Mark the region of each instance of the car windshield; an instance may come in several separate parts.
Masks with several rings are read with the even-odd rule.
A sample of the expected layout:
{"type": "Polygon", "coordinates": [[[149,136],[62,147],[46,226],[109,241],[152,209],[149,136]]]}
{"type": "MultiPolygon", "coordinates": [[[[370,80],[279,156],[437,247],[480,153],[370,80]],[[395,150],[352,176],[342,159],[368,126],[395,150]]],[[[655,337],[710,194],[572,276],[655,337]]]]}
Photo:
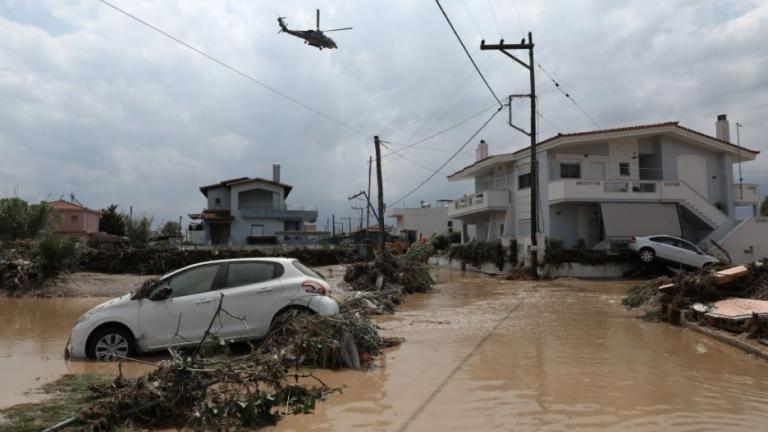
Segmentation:
{"type": "Polygon", "coordinates": [[[293,265],[304,274],[307,276],[316,278],[324,280],[325,278],[321,275],[310,268],[302,264],[300,261],[296,260],[297,261],[293,261],[293,265]]]}

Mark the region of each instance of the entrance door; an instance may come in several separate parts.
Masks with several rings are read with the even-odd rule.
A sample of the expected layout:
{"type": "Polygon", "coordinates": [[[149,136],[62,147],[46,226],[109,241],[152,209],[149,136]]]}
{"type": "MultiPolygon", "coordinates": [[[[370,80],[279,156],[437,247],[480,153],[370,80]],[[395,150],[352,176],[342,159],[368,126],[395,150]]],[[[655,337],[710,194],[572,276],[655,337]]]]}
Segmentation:
{"type": "Polygon", "coordinates": [[[688,154],[678,156],[677,161],[677,167],[678,179],[684,182],[706,199],[708,198],[708,191],[706,165],[706,161],[704,157],[697,155],[688,154]]]}

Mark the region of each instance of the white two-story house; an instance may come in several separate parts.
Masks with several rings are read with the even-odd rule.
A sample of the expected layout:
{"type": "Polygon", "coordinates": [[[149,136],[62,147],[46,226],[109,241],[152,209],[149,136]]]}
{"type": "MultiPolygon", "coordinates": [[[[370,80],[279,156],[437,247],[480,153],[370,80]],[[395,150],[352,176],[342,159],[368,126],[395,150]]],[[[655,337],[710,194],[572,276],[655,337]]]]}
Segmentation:
{"type": "MultiPolygon", "coordinates": [[[[548,237],[562,240],[566,247],[608,247],[625,243],[633,236],[664,234],[683,237],[708,249],[714,245],[710,240],[729,247],[735,261],[754,259],[761,253],[768,255],[768,220],[757,217],[757,208],[762,198],[758,185],[734,182],[734,171],[738,171],[738,164],[754,160],[760,152],[731,144],[727,116],[720,115],[716,124],[716,136],[707,135],[671,122],[558,135],[541,142],[537,145],[538,177],[540,199],[538,204],[539,218],[538,231],[548,237]],[[745,230],[763,238],[748,245],[737,239],[745,237],[745,230]],[[737,216],[739,206],[748,206],[751,216],[740,220],[737,216]]],[[[475,226],[477,240],[516,238],[519,244],[527,242],[531,232],[531,201],[530,148],[525,148],[515,152],[489,156],[486,142],[480,142],[477,161],[449,176],[449,181],[471,180],[474,184],[474,192],[453,201],[448,210],[449,218],[461,220],[464,227],[475,226]]],[[[465,227],[464,241],[469,240],[465,227]]]]}
{"type": "Polygon", "coordinates": [[[287,205],[285,201],[293,187],[280,181],[280,164],[273,164],[273,179],[242,177],[200,187],[200,191],[207,198],[207,206],[201,213],[188,215],[191,220],[201,220],[204,232],[202,244],[226,244],[235,245],[258,244],[273,244],[300,237],[305,234],[305,222],[316,222],[318,212],[314,206],[295,207],[287,205]]]}

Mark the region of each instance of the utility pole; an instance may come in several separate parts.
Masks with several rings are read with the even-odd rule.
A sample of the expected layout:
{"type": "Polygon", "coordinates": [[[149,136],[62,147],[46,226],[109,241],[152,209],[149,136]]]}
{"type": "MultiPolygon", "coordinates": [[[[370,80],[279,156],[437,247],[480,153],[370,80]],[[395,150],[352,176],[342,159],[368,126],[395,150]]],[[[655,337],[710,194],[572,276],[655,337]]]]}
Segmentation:
{"type": "Polygon", "coordinates": [[[355,206],[351,206],[351,209],[360,211],[360,223],[359,228],[362,233],[363,227],[363,211],[368,209],[361,207],[355,206]]]}
{"type": "Polygon", "coordinates": [[[380,235],[380,240],[379,249],[382,254],[385,247],[385,235],[384,212],[383,185],[382,176],[381,161],[380,140],[377,134],[374,138],[376,162],[378,189],[378,219],[380,235]]]}
{"type": "MultiPolygon", "coordinates": [[[[534,45],[532,39],[532,33],[528,31],[528,42],[523,38],[519,44],[504,44],[503,38],[498,44],[486,45],[484,40],[481,41],[481,50],[498,50],[519,64],[528,69],[530,82],[530,94],[526,96],[530,97],[530,128],[528,132],[514,125],[510,121],[510,126],[530,137],[530,156],[531,210],[531,275],[534,279],[538,279],[538,248],[537,239],[538,217],[538,164],[536,152],[536,117],[537,113],[536,106],[535,74],[534,45]],[[528,50],[529,59],[528,65],[507,50],[528,50]]],[[[512,109],[510,96],[510,110],[512,109]]]]}
{"type": "Polygon", "coordinates": [[[366,198],[368,202],[368,206],[366,210],[367,214],[366,215],[366,231],[367,233],[370,226],[370,210],[371,206],[370,202],[371,188],[371,180],[372,166],[373,160],[372,156],[369,156],[368,169],[369,167],[368,178],[368,186],[366,198]]]}
{"type": "Polygon", "coordinates": [[[335,214],[332,214],[332,237],[335,238],[336,234],[335,227],[336,229],[335,214]]]}
{"type": "Polygon", "coordinates": [[[350,217],[343,217],[341,218],[342,222],[342,231],[343,229],[343,221],[346,220],[348,221],[348,234],[351,235],[352,233],[351,220],[353,219],[350,217]]]}
{"type": "Polygon", "coordinates": [[[738,161],[739,179],[740,199],[744,200],[743,199],[743,181],[741,165],[741,158],[740,151],[741,147],[740,140],[740,128],[743,126],[738,122],[736,122],[737,142],[737,155],[738,161]]]}

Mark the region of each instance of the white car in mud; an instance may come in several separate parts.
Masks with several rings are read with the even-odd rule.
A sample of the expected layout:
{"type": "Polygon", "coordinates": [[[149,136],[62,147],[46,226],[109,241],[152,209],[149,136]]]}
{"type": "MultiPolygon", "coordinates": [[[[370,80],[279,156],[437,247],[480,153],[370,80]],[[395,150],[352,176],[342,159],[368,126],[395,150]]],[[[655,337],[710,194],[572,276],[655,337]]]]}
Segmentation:
{"type": "Polygon", "coordinates": [[[332,287],[318,274],[295,259],[281,258],[248,258],[204,262],[192,265],[165,275],[146,289],[108,301],[93,308],[80,317],[72,330],[66,353],[72,357],[106,360],[175,347],[183,347],[198,344],[213,321],[210,333],[228,342],[256,339],[265,336],[275,318],[282,314],[302,312],[330,315],[339,312],[338,304],[328,296],[332,287]]]}
{"type": "Polygon", "coordinates": [[[657,259],[672,264],[695,268],[702,268],[713,264],[720,261],[716,258],[706,254],[697,247],[686,240],[676,237],[664,235],[655,235],[657,236],[639,237],[633,237],[629,243],[629,249],[637,252],[641,261],[645,263],[649,263],[657,259]]]}

